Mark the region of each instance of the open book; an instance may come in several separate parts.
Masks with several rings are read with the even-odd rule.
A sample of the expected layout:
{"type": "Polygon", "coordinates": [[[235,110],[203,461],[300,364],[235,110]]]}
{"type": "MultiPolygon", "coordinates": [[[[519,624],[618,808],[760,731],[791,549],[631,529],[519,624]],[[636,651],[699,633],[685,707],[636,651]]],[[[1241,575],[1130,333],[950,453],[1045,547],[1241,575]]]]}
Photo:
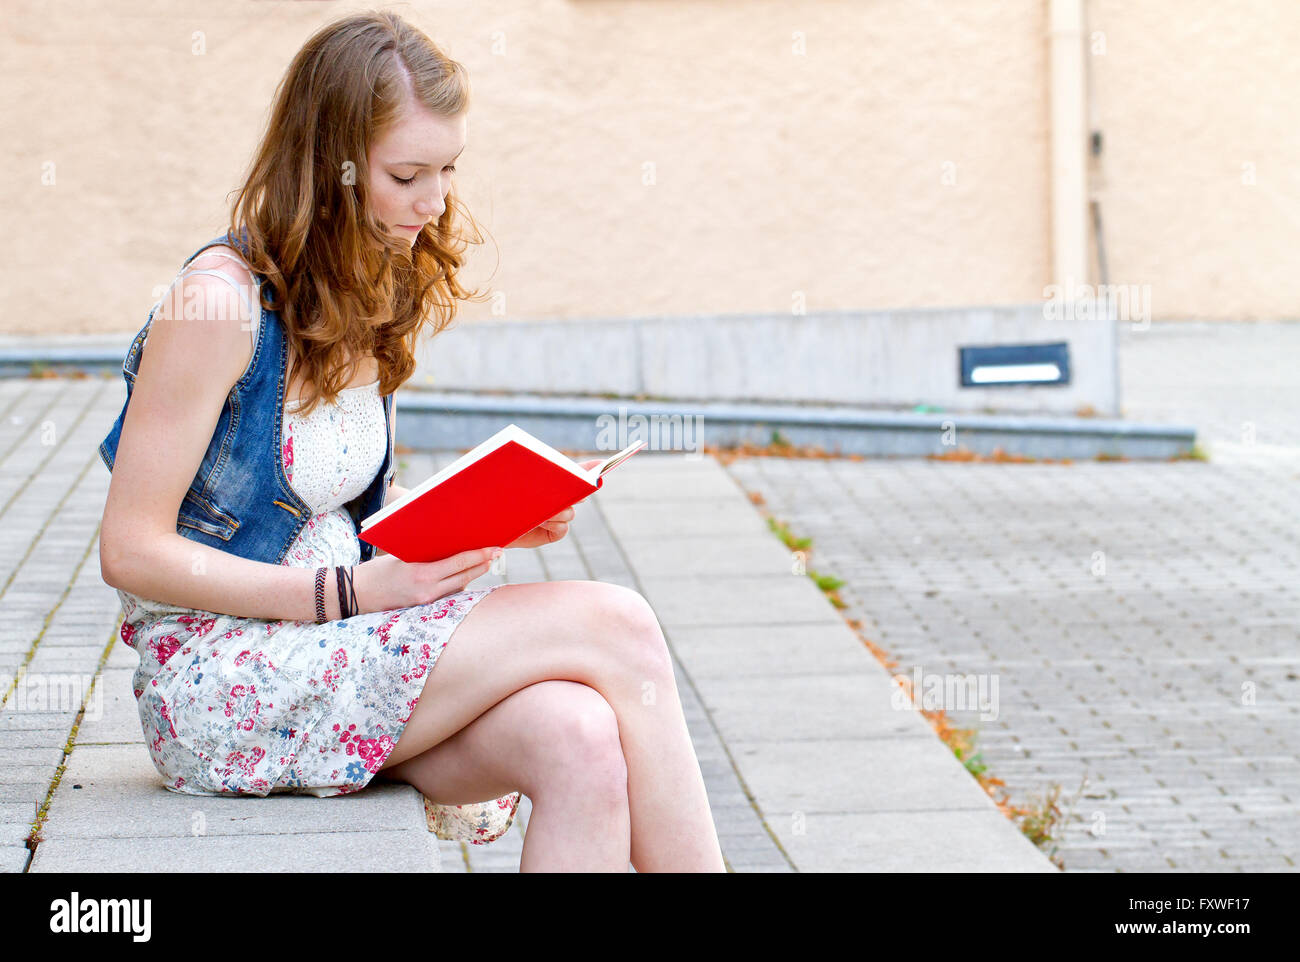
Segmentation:
{"type": "Polygon", "coordinates": [[[538,525],[602,487],[603,476],[646,444],[642,439],[587,470],[512,423],[469,451],[398,500],[360,521],[360,539],[408,563],[442,560],[465,550],[507,545],[538,525]]]}

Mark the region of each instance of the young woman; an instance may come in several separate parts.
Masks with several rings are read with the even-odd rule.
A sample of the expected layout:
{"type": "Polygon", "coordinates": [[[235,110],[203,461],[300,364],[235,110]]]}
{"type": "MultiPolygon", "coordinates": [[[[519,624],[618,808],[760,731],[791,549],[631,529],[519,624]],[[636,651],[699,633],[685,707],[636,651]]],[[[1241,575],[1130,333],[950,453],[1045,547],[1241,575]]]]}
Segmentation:
{"type": "MultiPolygon", "coordinates": [[[[466,141],[467,82],[464,69],[398,16],[370,12],[341,19],[317,32],[294,58],[279,88],[266,135],[231,211],[229,230],[191,255],[133,343],[123,366],[128,400],[99,452],[112,473],[99,542],[102,574],[123,600],[122,638],[141,655],[134,686],[152,761],[172,791],[197,794],[297,792],[328,796],[360,790],[378,776],[416,786],[438,836],[484,843],[508,830],[522,791],[533,803],[520,870],[724,871],[722,856],[662,632],[645,598],[621,585],[568,581],[467,588],[491,564],[492,546],[426,564],[406,564],[358,540],[357,522],[406,490],[393,485],[394,390],[413,374],[416,339],[443,331],[468,293],[457,280],[464,247],[452,173],[466,141]]],[[[567,509],[507,547],[539,547],[564,536],[574,510],[567,509]]]]}

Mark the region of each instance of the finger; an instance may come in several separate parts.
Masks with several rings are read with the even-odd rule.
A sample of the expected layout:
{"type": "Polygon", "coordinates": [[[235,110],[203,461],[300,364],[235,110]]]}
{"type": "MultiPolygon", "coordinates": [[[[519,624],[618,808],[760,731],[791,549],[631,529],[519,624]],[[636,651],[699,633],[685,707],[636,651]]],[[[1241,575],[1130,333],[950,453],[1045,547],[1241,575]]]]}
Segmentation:
{"type": "Polygon", "coordinates": [[[453,556],[448,561],[452,572],[463,571],[481,563],[491,561],[493,548],[484,548],[467,550],[453,556]]]}
{"type": "Polygon", "coordinates": [[[491,566],[491,562],[485,562],[467,569],[445,580],[440,590],[448,589],[455,590],[463,590],[468,583],[488,572],[491,566]]]}

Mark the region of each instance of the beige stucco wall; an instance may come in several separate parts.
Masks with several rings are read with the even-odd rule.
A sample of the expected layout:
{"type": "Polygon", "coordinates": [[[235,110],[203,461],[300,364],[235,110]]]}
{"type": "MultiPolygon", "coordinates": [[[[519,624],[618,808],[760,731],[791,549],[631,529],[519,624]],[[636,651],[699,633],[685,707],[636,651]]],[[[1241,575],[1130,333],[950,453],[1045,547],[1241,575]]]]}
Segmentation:
{"type": "Polygon", "coordinates": [[[1296,122],[1296,103],[1300,93],[1300,4],[1290,0],[1142,0],[1094,0],[1091,27],[1104,33],[1105,54],[1093,54],[1095,118],[1104,132],[1103,160],[1096,190],[1102,205],[1105,239],[1112,283],[1150,284],[1154,318],[1299,318],[1300,314],[1297,249],[1300,238],[1300,126],[1296,122]]]}
{"type": "MultiPolygon", "coordinates": [[[[474,257],[469,279],[499,292],[496,316],[514,319],[782,311],[1007,303],[1037,300],[1051,281],[1047,0],[828,0],[814,3],[704,0],[467,0],[393,4],[469,67],[474,85],[468,148],[458,164],[459,189],[492,237],[474,257]]],[[[368,4],[345,2],[123,2],[7,0],[0,5],[5,229],[0,236],[0,332],[15,334],[135,331],[185,254],[222,228],[227,201],[260,134],[274,87],[292,55],[317,25],[368,4]]],[[[1091,54],[1094,111],[1106,138],[1097,183],[1112,283],[1151,284],[1154,317],[1296,317],[1300,298],[1284,280],[1300,208],[1297,132],[1287,109],[1300,87],[1296,63],[1282,55],[1300,40],[1300,6],[1284,0],[1241,2],[1228,14],[1211,0],[1089,0],[1090,28],[1105,31],[1105,54],[1091,54]],[[1242,184],[1243,163],[1255,164],[1255,186],[1242,184]]],[[[493,303],[464,305],[463,321],[493,316],[493,303]]]]}

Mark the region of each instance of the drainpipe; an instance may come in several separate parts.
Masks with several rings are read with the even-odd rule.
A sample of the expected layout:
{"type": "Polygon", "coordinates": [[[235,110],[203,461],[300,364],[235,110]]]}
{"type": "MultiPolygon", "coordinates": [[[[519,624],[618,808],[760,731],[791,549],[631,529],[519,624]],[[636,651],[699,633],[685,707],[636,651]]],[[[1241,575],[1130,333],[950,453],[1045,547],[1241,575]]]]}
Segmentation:
{"type": "MultiPolygon", "coordinates": [[[[1091,220],[1092,235],[1095,240],[1097,259],[1096,283],[1101,291],[1111,292],[1099,192],[1104,184],[1104,168],[1102,164],[1103,141],[1098,103],[1094,88],[1094,64],[1091,37],[1087,23],[1087,5],[1091,0],[1082,0],[1085,6],[1083,31],[1087,50],[1083,60],[1084,76],[1084,95],[1087,115],[1089,164],[1085,177],[1091,220]]],[[[1110,394],[1108,416],[1122,417],[1120,369],[1118,359],[1118,322],[1114,315],[1114,306],[1108,297],[1100,301],[1106,304],[1112,318],[1108,333],[1112,390],[1110,394]]],[[[1088,250],[1088,235],[1084,234],[1084,248],[1088,250]]]]}
{"type": "Polygon", "coordinates": [[[1050,0],[1051,217],[1053,267],[1053,282],[1060,285],[1064,297],[1071,297],[1074,285],[1088,282],[1087,126],[1086,122],[1084,20],[1083,0],[1050,0]]]}

